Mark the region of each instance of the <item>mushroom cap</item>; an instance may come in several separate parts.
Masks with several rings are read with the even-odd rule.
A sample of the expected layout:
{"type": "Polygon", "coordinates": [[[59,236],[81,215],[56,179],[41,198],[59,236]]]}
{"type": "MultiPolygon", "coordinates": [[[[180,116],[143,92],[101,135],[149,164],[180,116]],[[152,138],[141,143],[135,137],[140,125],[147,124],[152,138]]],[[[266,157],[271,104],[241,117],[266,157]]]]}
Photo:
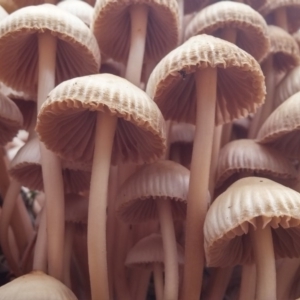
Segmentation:
{"type": "Polygon", "coordinates": [[[89,27],[90,27],[92,20],[94,8],[91,5],[83,1],[77,0],[63,0],[65,1],[60,1],[56,6],[74,15],[80,19],[89,27]]]}
{"type": "Polygon", "coordinates": [[[43,5],[26,7],[18,10],[4,19],[0,25],[0,69],[2,70],[0,74],[0,79],[7,85],[18,91],[22,91],[31,95],[35,95],[37,91],[38,46],[38,33],[48,32],[57,38],[56,66],[55,71],[56,84],[71,78],[90,74],[98,72],[100,64],[100,52],[96,40],[91,31],[81,20],[69,13],[51,4],[45,4],[43,5]]]}
{"type": "Polygon", "coordinates": [[[177,163],[170,161],[165,161],[161,160],[151,164],[143,166],[135,173],[127,179],[120,189],[117,197],[118,201],[117,206],[117,212],[122,221],[129,223],[139,223],[158,219],[158,214],[156,201],[164,201],[167,199],[171,200],[173,219],[185,219],[186,213],[186,205],[189,182],[189,170],[177,163]]]}
{"type": "Polygon", "coordinates": [[[250,112],[255,112],[258,107],[263,104],[265,96],[265,88],[264,77],[258,62],[250,55],[233,44],[215,37],[203,34],[191,38],[182,45],[171,52],[159,62],[153,71],[149,79],[147,87],[147,92],[159,106],[166,120],[170,119],[179,122],[183,122],[195,124],[196,116],[196,87],[193,73],[200,69],[203,69],[208,67],[217,68],[217,93],[216,124],[220,124],[232,121],[233,119],[247,116],[250,112]]]}
{"type": "Polygon", "coordinates": [[[245,174],[252,174],[252,176],[259,176],[268,178],[280,183],[294,183],[298,177],[298,174],[291,161],[286,158],[279,152],[265,145],[261,145],[250,139],[240,139],[228,143],[220,150],[218,161],[216,179],[216,189],[223,185],[229,186],[228,182],[232,183],[240,178],[238,176],[245,174]]]}
{"type": "Polygon", "coordinates": [[[171,128],[170,139],[170,143],[193,143],[195,134],[195,125],[184,123],[172,123],[171,128]]]}
{"type": "Polygon", "coordinates": [[[129,6],[140,4],[147,6],[149,10],[147,28],[144,61],[158,61],[178,44],[179,30],[178,5],[176,0],[98,0],[95,5],[92,28],[97,39],[102,52],[106,55],[118,61],[126,61],[128,57],[130,46],[131,25],[130,12],[129,6]]]}
{"type": "MultiPolygon", "coordinates": [[[[37,138],[33,138],[26,143],[19,151],[11,163],[11,167],[9,172],[12,177],[23,185],[33,190],[44,190],[43,183],[41,164],[40,144],[37,138]]],[[[91,172],[89,166],[76,162],[69,162],[62,160],[62,171],[64,183],[64,189],[66,193],[72,192],[76,193],[89,190],[90,184],[91,172]]]]}
{"type": "Polygon", "coordinates": [[[270,47],[270,42],[266,23],[262,16],[248,5],[242,3],[238,3],[230,1],[223,1],[208,6],[201,10],[188,25],[185,31],[185,39],[186,39],[199,34],[210,34],[222,38],[222,30],[226,28],[231,28],[236,30],[237,35],[235,44],[253,56],[257,61],[261,61],[266,55],[270,47]]]}
{"type": "Polygon", "coordinates": [[[114,164],[119,159],[126,161],[151,161],[161,156],[166,149],[165,123],[160,111],[157,106],[146,93],[125,79],[109,74],[100,74],[76,78],[64,82],[51,91],[41,109],[38,118],[36,129],[41,139],[47,147],[59,155],[69,160],[91,162],[93,157],[95,138],[95,129],[97,112],[103,112],[119,117],[112,152],[112,160],[114,164]]]}
{"type": "Polygon", "coordinates": [[[2,20],[9,15],[7,11],[1,6],[1,0],[0,1],[0,20],[2,20]]]}
{"type": "Polygon", "coordinates": [[[286,100],[296,93],[300,91],[300,66],[297,66],[285,75],[285,76],[276,87],[275,93],[274,106],[277,107],[283,103],[286,100]]]}
{"type": "Polygon", "coordinates": [[[87,224],[88,214],[88,206],[89,200],[84,197],[74,193],[70,193],[65,195],[65,221],[69,223],[78,224],[87,224]]]}
{"type": "Polygon", "coordinates": [[[296,31],[293,35],[293,36],[296,41],[299,47],[300,45],[300,29],[296,31]]]}
{"type": "Polygon", "coordinates": [[[284,8],[286,9],[289,31],[289,32],[293,33],[294,32],[300,27],[300,21],[299,17],[300,11],[300,1],[298,0],[266,0],[264,5],[261,6],[258,11],[266,19],[268,24],[275,24],[274,16],[273,14],[276,9],[280,8],[284,8]]]}
{"type": "Polygon", "coordinates": [[[292,96],[275,109],[262,126],[257,135],[257,141],[262,144],[267,144],[283,153],[286,156],[290,158],[300,158],[300,142],[299,138],[300,122],[300,91],[292,96]]]}
{"type": "Polygon", "coordinates": [[[23,124],[23,117],[21,113],[16,104],[2,93],[0,91],[0,145],[4,146],[7,142],[11,141],[16,134],[17,134],[19,129],[21,129],[21,128],[23,124]]]}
{"type": "Polygon", "coordinates": [[[0,287],[0,299],[3,300],[63,300],[77,300],[77,298],[69,288],[68,288],[62,283],[56,279],[40,271],[32,271],[31,273],[21,276],[6,284],[0,287]]]}
{"type": "Polygon", "coordinates": [[[281,28],[273,25],[269,25],[268,28],[271,44],[268,55],[273,55],[273,65],[276,71],[286,71],[295,67],[300,63],[300,57],[299,48],[295,40],[291,35],[281,28]]]}
{"type": "Polygon", "coordinates": [[[277,257],[300,257],[300,242],[299,238],[300,230],[300,218],[299,214],[300,204],[300,193],[274,182],[268,179],[256,177],[247,177],[239,180],[231,186],[213,202],[207,213],[204,225],[204,242],[207,264],[212,267],[222,267],[233,266],[237,264],[244,264],[254,262],[250,239],[246,236],[251,225],[255,228],[263,228],[269,224],[272,229],[273,242],[275,255],[277,257]]]}
{"type": "MultiPolygon", "coordinates": [[[[126,267],[133,267],[152,268],[152,264],[159,263],[164,264],[164,251],[162,237],[160,234],[154,233],[138,241],[129,251],[126,258],[125,263],[126,267]]],[[[184,252],[182,247],[177,243],[178,264],[183,265],[184,261],[184,252]]]]}

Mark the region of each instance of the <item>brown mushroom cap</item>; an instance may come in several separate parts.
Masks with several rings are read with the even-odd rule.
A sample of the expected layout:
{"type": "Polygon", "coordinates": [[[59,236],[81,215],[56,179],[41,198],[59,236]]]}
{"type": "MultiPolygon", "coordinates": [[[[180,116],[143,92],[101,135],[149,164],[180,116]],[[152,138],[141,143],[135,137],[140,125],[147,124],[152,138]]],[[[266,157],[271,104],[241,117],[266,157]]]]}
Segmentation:
{"type": "Polygon", "coordinates": [[[235,183],[216,199],[209,209],[206,218],[204,226],[206,259],[208,266],[217,267],[224,267],[253,262],[253,253],[251,247],[251,243],[247,236],[250,226],[257,228],[263,228],[268,224],[272,227],[274,249],[276,257],[299,257],[300,253],[300,242],[299,238],[300,230],[300,218],[299,214],[300,204],[300,194],[293,190],[283,186],[268,179],[255,177],[249,177],[241,179],[235,183]]]}
{"type": "Polygon", "coordinates": [[[199,35],[191,38],[181,46],[171,52],[161,60],[152,73],[149,79],[147,87],[147,92],[159,106],[166,120],[170,119],[179,122],[183,122],[195,124],[196,114],[196,89],[195,80],[193,74],[197,69],[205,68],[209,66],[213,68],[217,68],[217,102],[215,123],[218,124],[229,122],[236,118],[244,117],[253,112],[263,103],[265,95],[264,77],[257,61],[247,53],[233,44],[212,36],[204,35],[199,35]]]}
{"type": "Polygon", "coordinates": [[[289,29],[289,32],[295,32],[300,26],[300,21],[299,17],[300,11],[300,4],[299,0],[265,0],[266,3],[259,8],[259,13],[266,18],[268,24],[275,24],[274,16],[273,14],[276,9],[281,8],[285,8],[286,10],[289,29]]]}
{"type": "Polygon", "coordinates": [[[179,36],[178,11],[178,5],[176,0],[149,0],[145,1],[131,0],[98,0],[95,5],[92,29],[102,50],[105,55],[119,61],[126,61],[128,57],[130,45],[130,11],[129,6],[140,4],[146,5],[149,8],[144,61],[150,61],[148,60],[158,61],[167,53],[174,48],[177,44],[179,36]]]}
{"type": "Polygon", "coordinates": [[[280,183],[294,183],[298,177],[297,172],[291,161],[287,159],[280,153],[274,149],[271,148],[264,145],[261,145],[250,139],[242,139],[240,140],[232,141],[224,146],[221,150],[219,154],[216,179],[216,188],[218,188],[222,185],[228,187],[230,184],[239,179],[240,175],[246,174],[249,176],[259,176],[268,178],[280,183]]]}
{"type": "Polygon", "coordinates": [[[189,181],[189,170],[182,166],[172,161],[158,161],[149,165],[145,165],[141,168],[128,179],[119,190],[117,198],[118,199],[117,210],[119,216],[124,222],[131,223],[138,223],[158,219],[158,214],[156,200],[163,201],[166,199],[172,200],[172,209],[173,219],[184,219],[186,214],[186,204],[189,181]]]}
{"type": "Polygon", "coordinates": [[[249,6],[245,4],[228,1],[222,1],[208,6],[200,11],[188,25],[185,31],[185,39],[186,39],[199,34],[208,34],[223,38],[222,37],[222,29],[229,28],[235,29],[237,34],[236,41],[236,45],[250,54],[257,60],[260,61],[264,58],[269,50],[270,44],[267,27],[266,23],[262,16],[249,6]]]}
{"type": "Polygon", "coordinates": [[[0,54],[1,58],[0,65],[1,72],[0,79],[7,85],[18,91],[22,91],[31,95],[35,95],[37,90],[37,77],[36,75],[38,63],[38,33],[48,32],[57,37],[57,47],[55,76],[57,84],[70,78],[96,73],[98,72],[100,64],[100,55],[98,46],[94,36],[88,27],[76,17],[64,11],[53,5],[47,4],[27,7],[18,10],[3,20],[0,26],[0,54]]]}
{"type": "Polygon", "coordinates": [[[95,137],[95,127],[97,111],[102,111],[119,117],[115,136],[112,157],[114,164],[119,157],[124,161],[150,161],[159,157],[164,153],[166,140],[165,135],[165,125],[164,120],[158,108],[148,95],[125,79],[109,74],[100,74],[76,78],[62,83],[50,93],[39,114],[36,128],[41,139],[48,148],[69,160],[91,161],[93,156],[95,137]]]}
{"type": "Polygon", "coordinates": [[[286,156],[292,158],[300,158],[300,144],[299,140],[300,120],[300,91],[292,96],[284,102],[279,106],[273,112],[268,118],[263,125],[259,131],[257,137],[257,141],[263,144],[267,144],[283,153],[286,156]]]}
{"type": "Polygon", "coordinates": [[[32,272],[23,276],[19,277],[11,282],[0,287],[0,295],[1,300],[54,300],[77,300],[77,298],[69,288],[56,279],[40,271],[32,271],[32,272]]]}
{"type": "Polygon", "coordinates": [[[276,87],[274,103],[275,107],[277,107],[294,94],[300,91],[300,66],[297,66],[288,73],[286,75],[276,87]]]}
{"type": "MultiPolygon", "coordinates": [[[[164,251],[162,238],[163,237],[159,234],[154,233],[138,241],[129,251],[126,258],[125,263],[126,267],[134,267],[151,268],[152,264],[157,263],[164,264],[164,251]]],[[[183,265],[184,261],[184,255],[183,248],[177,243],[178,264],[183,265]]]]}
{"type": "MultiPolygon", "coordinates": [[[[24,145],[19,151],[11,163],[11,167],[9,172],[12,177],[23,185],[33,190],[44,190],[43,184],[40,148],[38,138],[33,138],[24,145]]],[[[64,184],[64,189],[66,193],[72,192],[76,193],[89,190],[91,174],[89,166],[77,162],[75,163],[62,160],[62,169],[64,184]]]]}
{"type": "Polygon", "coordinates": [[[21,128],[23,124],[23,117],[20,111],[15,103],[3,94],[0,91],[0,145],[4,145],[8,142],[13,139],[13,138],[21,128]]]}
{"type": "Polygon", "coordinates": [[[63,1],[60,1],[56,6],[74,15],[80,19],[89,27],[90,27],[92,20],[94,8],[91,5],[83,1],[77,0],[67,0],[63,1]]]}
{"type": "Polygon", "coordinates": [[[271,44],[270,50],[268,55],[273,55],[273,66],[276,71],[286,71],[292,69],[300,63],[300,57],[299,48],[294,38],[284,30],[278,26],[269,25],[268,28],[271,44]]]}

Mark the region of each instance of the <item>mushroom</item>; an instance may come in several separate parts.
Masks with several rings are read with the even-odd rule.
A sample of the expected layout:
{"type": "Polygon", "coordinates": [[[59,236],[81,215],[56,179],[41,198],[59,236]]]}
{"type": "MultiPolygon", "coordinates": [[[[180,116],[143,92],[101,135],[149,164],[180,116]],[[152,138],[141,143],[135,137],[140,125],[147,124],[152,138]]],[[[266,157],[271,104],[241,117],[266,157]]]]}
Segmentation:
{"type": "Polygon", "coordinates": [[[182,166],[174,162],[161,160],[156,162],[142,167],[130,177],[126,181],[120,189],[117,198],[119,202],[117,205],[117,211],[120,218],[127,223],[138,223],[145,222],[149,220],[159,219],[160,224],[164,250],[165,280],[164,299],[169,300],[173,300],[178,299],[179,274],[177,260],[176,240],[173,219],[184,219],[186,211],[186,201],[189,177],[189,171],[182,166]]]}
{"type": "Polygon", "coordinates": [[[257,270],[256,289],[256,300],[276,299],[276,280],[275,257],[298,257],[300,253],[299,242],[295,237],[299,235],[300,229],[300,220],[299,216],[300,202],[300,194],[293,190],[267,179],[256,177],[248,177],[239,180],[231,186],[213,202],[207,214],[204,226],[205,240],[205,249],[207,262],[208,266],[225,267],[240,264],[250,263],[255,261],[257,270]]]}
{"type": "Polygon", "coordinates": [[[191,38],[181,46],[171,52],[156,66],[149,79],[147,87],[147,92],[159,106],[166,120],[170,119],[179,122],[196,123],[196,127],[191,166],[191,172],[187,211],[186,244],[186,256],[185,260],[183,288],[185,300],[199,299],[201,287],[204,262],[203,234],[201,234],[207,208],[207,193],[209,182],[209,175],[214,126],[248,115],[263,103],[265,92],[262,72],[256,60],[247,53],[231,43],[208,35],[199,35],[191,38]]]}
{"type": "Polygon", "coordinates": [[[36,129],[41,139],[49,149],[70,160],[90,162],[93,160],[89,202],[88,239],[89,263],[92,294],[92,299],[109,299],[108,288],[106,250],[106,223],[107,189],[110,164],[118,161],[150,161],[161,156],[165,149],[165,135],[164,120],[156,105],[147,94],[126,80],[110,74],[100,74],[76,78],[64,82],[59,85],[50,93],[39,114],[36,129]],[[98,284],[101,279],[102,285],[98,284]]]}

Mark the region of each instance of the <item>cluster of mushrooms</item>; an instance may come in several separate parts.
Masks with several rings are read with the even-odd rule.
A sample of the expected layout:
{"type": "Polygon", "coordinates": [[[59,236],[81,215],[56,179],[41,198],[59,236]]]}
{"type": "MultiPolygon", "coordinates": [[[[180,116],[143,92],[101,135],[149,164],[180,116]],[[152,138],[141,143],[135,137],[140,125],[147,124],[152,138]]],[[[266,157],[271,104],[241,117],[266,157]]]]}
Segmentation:
{"type": "Polygon", "coordinates": [[[298,168],[300,155],[300,0],[252,0],[236,1],[185,0],[0,0],[0,191],[3,201],[0,219],[0,244],[13,280],[0,288],[0,300],[61,300],[148,300],[150,285],[157,300],[255,300],[295,300],[300,296],[300,180],[298,168]],[[25,206],[22,195],[33,191],[36,196],[33,201],[33,218],[25,206]]]}

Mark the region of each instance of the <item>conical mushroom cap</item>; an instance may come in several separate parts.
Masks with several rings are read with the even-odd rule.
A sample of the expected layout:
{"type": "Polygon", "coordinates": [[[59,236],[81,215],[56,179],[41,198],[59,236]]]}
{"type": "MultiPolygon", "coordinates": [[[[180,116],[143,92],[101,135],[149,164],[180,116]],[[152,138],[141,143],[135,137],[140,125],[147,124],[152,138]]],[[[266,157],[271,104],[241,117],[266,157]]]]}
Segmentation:
{"type": "Polygon", "coordinates": [[[272,227],[274,250],[276,257],[299,257],[300,253],[300,242],[299,238],[300,230],[300,218],[299,214],[300,204],[300,193],[274,182],[268,179],[256,177],[249,177],[238,180],[215,200],[208,210],[205,221],[204,226],[205,252],[208,266],[217,267],[222,267],[233,266],[237,264],[244,264],[253,262],[253,253],[251,247],[251,243],[247,235],[250,227],[258,228],[263,228],[268,224],[272,227]]]}
{"type": "Polygon", "coordinates": [[[53,5],[47,4],[27,7],[18,10],[3,20],[0,25],[0,67],[1,71],[0,75],[0,79],[7,85],[18,91],[22,91],[31,95],[35,95],[37,90],[38,44],[38,33],[49,32],[57,38],[57,44],[56,65],[55,72],[56,84],[74,77],[97,73],[100,65],[100,52],[96,41],[90,29],[80,20],[76,17],[64,11],[53,5]]]}
{"type": "Polygon", "coordinates": [[[102,52],[107,56],[119,61],[126,61],[128,57],[130,45],[131,26],[130,11],[129,6],[140,4],[146,5],[149,8],[144,61],[158,61],[177,45],[179,36],[178,5],[176,0],[98,0],[95,5],[92,29],[97,39],[102,52]]]}
{"type": "Polygon", "coordinates": [[[1,287],[0,288],[0,300],[64,300],[77,300],[77,298],[69,288],[56,279],[40,271],[33,271],[30,273],[22,276],[1,287]]]}
{"type": "Polygon", "coordinates": [[[275,99],[274,103],[275,107],[277,107],[282,104],[282,103],[293,95],[300,91],[300,66],[297,66],[288,73],[286,75],[277,86],[275,92],[275,99]]]}
{"type": "Polygon", "coordinates": [[[94,8],[91,5],[83,1],[77,0],[67,0],[63,1],[60,1],[56,6],[74,15],[80,19],[89,27],[90,27],[92,20],[94,8]]]}
{"type": "MultiPolygon", "coordinates": [[[[164,264],[164,251],[162,238],[160,234],[154,233],[142,239],[135,244],[129,251],[126,258],[125,263],[126,267],[140,267],[144,268],[151,267],[153,264],[158,263],[164,264]]],[[[183,248],[177,243],[178,264],[183,265],[184,261],[184,255],[183,248]]]]}
{"type": "Polygon", "coordinates": [[[292,69],[300,63],[300,57],[299,48],[294,38],[284,30],[279,27],[270,25],[269,24],[268,29],[271,42],[271,46],[268,55],[273,55],[273,65],[276,71],[286,71],[292,69]]]}
{"type": "Polygon", "coordinates": [[[300,158],[300,142],[299,138],[300,122],[300,91],[292,96],[284,102],[278,107],[273,112],[268,118],[262,126],[258,133],[257,137],[257,141],[263,144],[267,144],[276,149],[280,151],[286,156],[292,158],[300,158]]]}
{"type": "Polygon", "coordinates": [[[65,221],[69,223],[80,224],[87,224],[88,214],[88,206],[89,200],[84,197],[74,193],[70,193],[65,195],[65,221]]]}
{"type": "Polygon", "coordinates": [[[259,176],[269,178],[277,182],[282,183],[295,182],[297,178],[297,172],[290,160],[289,160],[276,150],[264,145],[261,145],[250,139],[243,139],[239,140],[233,141],[223,147],[220,152],[218,162],[216,180],[216,189],[222,185],[229,186],[228,182],[232,183],[245,174],[249,176],[259,176]]]}
{"type": "Polygon", "coordinates": [[[256,60],[261,61],[266,55],[269,50],[270,44],[268,33],[267,24],[261,15],[249,6],[245,4],[228,1],[222,1],[206,7],[199,12],[188,25],[185,31],[185,39],[188,39],[193,36],[200,34],[210,34],[222,38],[222,30],[228,28],[235,29],[237,35],[235,44],[253,56],[256,60]]]}
{"type": "Polygon", "coordinates": [[[255,112],[258,107],[263,104],[265,93],[264,77],[257,61],[247,53],[233,44],[218,38],[202,34],[191,38],[186,42],[163,58],[153,71],[149,79],[147,87],[147,92],[159,106],[166,120],[170,119],[179,122],[183,122],[195,124],[196,116],[196,87],[193,73],[202,68],[210,67],[217,68],[217,93],[216,124],[220,124],[232,121],[233,119],[247,116],[250,112],[255,112]]]}
{"type": "Polygon", "coordinates": [[[20,111],[15,103],[3,94],[0,91],[0,145],[4,145],[8,142],[13,139],[13,138],[21,128],[23,124],[23,117],[20,111]]]}
{"type": "Polygon", "coordinates": [[[119,216],[124,222],[133,223],[137,223],[158,219],[158,213],[156,203],[156,201],[164,201],[166,198],[172,200],[172,213],[174,219],[185,219],[186,211],[186,205],[189,181],[189,170],[182,166],[172,161],[156,161],[158,162],[143,166],[126,181],[120,189],[117,197],[118,201],[117,206],[117,211],[119,216]]]}
{"type": "MultiPolygon", "coordinates": [[[[33,190],[44,190],[41,164],[41,158],[39,142],[37,138],[33,138],[26,143],[19,151],[11,163],[11,167],[9,172],[11,176],[25,186],[33,190]]],[[[76,162],[69,162],[62,160],[62,169],[64,184],[64,189],[66,193],[72,192],[76,193],[89,190],[90,180],[91,175],[90,168],[86,165],[76,162]]]]}
{"type": "Polygon", "coordinates": [[[39,115],[36,129],[41,139],[49,149],[69,160],[91,162],[93,157],[95,138],[96,111],[108,113],[119,117],[116,131],[111,161],[116,162],[119,157],[124,161],[151,161],[161,156],[165,150],[166,137],[164,120],[157,106],[146,93],[125,79],[109,74],[99,74],[74,79],[64,82],[51,91],[41,109],[39,115]]]}
{"type": "Polygon", "coordinates": [[[289,31],[292,33],[296,31],[300,26],[299,13],[300,15],[300,1],[298,0],[266,0],[264,5],[259,8],[259,13],[266,18],[268,24],[275,24],[274,15],[274,11],[279,8],[284,8],[286,9],[289,31]]]}

